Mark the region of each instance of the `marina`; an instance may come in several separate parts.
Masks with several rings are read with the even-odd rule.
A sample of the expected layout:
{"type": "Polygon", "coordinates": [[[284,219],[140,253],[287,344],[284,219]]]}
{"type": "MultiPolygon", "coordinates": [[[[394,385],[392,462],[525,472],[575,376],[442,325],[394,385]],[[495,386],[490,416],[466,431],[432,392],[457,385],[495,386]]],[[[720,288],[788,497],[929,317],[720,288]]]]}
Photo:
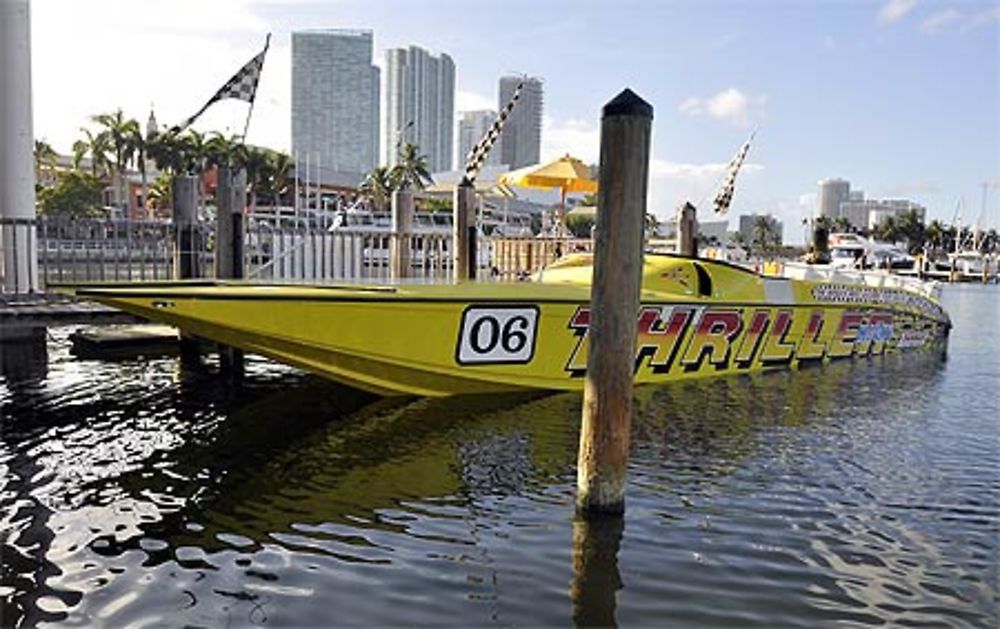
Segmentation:
{"type": "Polygon", "coordinates": [[[168,13],[64,0],[0,1],[0,627],[101,626],[589,626],[779,627],[902,626],[995,627],[1000,623],[1000,323],[1000,236],[997,231],[996,86],[965,75],[996,77],[1000,13],[974,2],[946,10],[907,0],[762,11],[709,3],[546,4],[482,15],[435,3],[405,10],[373,1],[172,4],[168,13]],[[970,221],[968,191],[983,195],[970,221]]]}

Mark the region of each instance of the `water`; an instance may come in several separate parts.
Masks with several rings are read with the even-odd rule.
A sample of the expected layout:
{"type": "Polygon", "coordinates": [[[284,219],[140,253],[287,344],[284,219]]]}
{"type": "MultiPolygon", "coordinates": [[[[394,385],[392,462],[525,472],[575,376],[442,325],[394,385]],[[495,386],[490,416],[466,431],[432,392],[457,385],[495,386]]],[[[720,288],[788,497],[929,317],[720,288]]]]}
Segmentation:
{"type": "Polygon", "coordinates": [[[0,625],[132,626],[526,625],[593,624],[711,626],[891,625],[996,627],[1000,619],[1000,412],[1000,290],[972,285],[946,288],[945,299],[955,324],[946,361],[928,352],[773,374],[640,389],[625,520],[582,521],[573,513],[579,394],[496,396],[443,400],[375,400],[285,367],[254,360],[242,390],[225,387],[210,373],[181,372],[174,358],[89,362],[70,358],[65,331],[54,330],[46,374],[0,385],[0,528],[3,532],[0,625]]]}

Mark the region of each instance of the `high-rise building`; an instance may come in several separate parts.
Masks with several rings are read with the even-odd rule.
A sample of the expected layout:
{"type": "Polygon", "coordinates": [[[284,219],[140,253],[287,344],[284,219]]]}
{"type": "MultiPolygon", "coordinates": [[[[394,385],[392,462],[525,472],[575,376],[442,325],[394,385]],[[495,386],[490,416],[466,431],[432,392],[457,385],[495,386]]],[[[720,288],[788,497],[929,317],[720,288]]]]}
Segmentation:
{"type": "Polygon", "coordinates": [[[373,38],[371,31],[343,30],[330,29],[292,32],[292,152],[299,168],[309,159],[312,168],[326,178],[328,173],[335,173],[349,181],[358,181],[377,164],[379,129],[379,69],[372,64],[373,38]]]}
{"type": "Polygon", "coordinates": [[[502,110],[512,97],[518,84],[524,81],[520,97],[504,127],[500,139],[500,162],[514,169],[538,163],[540,159],[541,131],[543,108],[543,92],[541,79],[532,77],[505,76],[500,78],[499,87],[498,110],[502,110]]]}
{"type": "MultiPolygon", "coordinates": [[[[470,152],[486,134],[496,119],[498,114],[494,110],[460,111],[458,130],[458,149],[456,157],[456,169],[460,170],[464,168],[466,160],[470,152]]],[[[501,165],[499,146],[493,146],[484,162],[484,166],[490,166],[501,165]]]]}
{"type": "Polygon", "coordinates": [[[387,165],[396,165],[397,147],[408,142],[415,143],[427,158],[429,168],[435,172],[450,170],[452,166],[454,133],[455,65],[447,54],[435,56],[416,46],[403,49],[389,49],[386,54],[386,120],[384,141],[387,165]]]}
{"type": "Polygon", "coordinates": [[[841,216],[840,209],[840,204],[850,200],[850,185],[848,181],[837,178],[832,178],[819,181],[819,216],[831,219],[835,219],[841,216]]]}

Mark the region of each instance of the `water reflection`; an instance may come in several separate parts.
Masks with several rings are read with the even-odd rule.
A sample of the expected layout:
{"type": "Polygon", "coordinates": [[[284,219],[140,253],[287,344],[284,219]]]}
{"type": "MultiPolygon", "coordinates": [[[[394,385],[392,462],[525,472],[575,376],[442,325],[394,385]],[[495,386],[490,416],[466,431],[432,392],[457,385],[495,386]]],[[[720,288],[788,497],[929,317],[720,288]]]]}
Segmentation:
{"type": "MultiPolygon", "coordinates": [[[[5,543],[5,618],[62,619],[70,623],[307,624],[642,624],[669,617],[696,623],[806,624],[846,617],[862,623],[911,618],[948,617],[978,623],[988,615],[969,613],[996,592],[983,579],[983,557],[994,551],[983,523],[960,521],[971,560],[942,545],[939,535],[891,504],[905,488],[927,480],[922,470],[899,465],[905,457],[923,452],[915,439],[944,373],[934,354],[879,358],[779,374],[638,389],[626,519],[586,520],[572,517],[579,395],[479,396],[446,400],[380,400],[266,363],[251,363],[242,387],[220,386],[209,371],[178,371],[174,359],[107,364],[63,362],[57,352],[47,380],[16,394],[0,388],[10,418],[0,446],[5,543]]],[[[989,521],[985,505],[974,512],[989,521]]],[[[969,499],[984,501],[973,487],[969,499]]]]}
{"type": "Polygon", "coordinates": [[[573,521],[573,580],[569,591],[573,606],[572,618],[575,626],[586,627],[604,627],[617,626],[615,613],[617,593],[623,585],[618,565],[618,557],[625,524],[624,517],[608,514],[592,515],[578,514],[573,521]]]}

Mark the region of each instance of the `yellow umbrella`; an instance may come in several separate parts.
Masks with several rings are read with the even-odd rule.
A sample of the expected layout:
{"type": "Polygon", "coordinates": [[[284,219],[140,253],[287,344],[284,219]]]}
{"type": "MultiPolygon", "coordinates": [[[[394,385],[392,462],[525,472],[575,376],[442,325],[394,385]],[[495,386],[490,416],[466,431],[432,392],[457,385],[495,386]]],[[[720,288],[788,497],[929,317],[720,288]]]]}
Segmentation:
{"type": "Polygon", "coordinates": [[[497,181],[501,185],[546,189],[559,188],[561,193],[560,210],[560,232],[564,226],[565,200],[567,192],[596,192],[598,188],[598,183],[590,178],[590,170],[582,161],[567,154],[550,163],[531,166],[502,174],[497,181]]]}

